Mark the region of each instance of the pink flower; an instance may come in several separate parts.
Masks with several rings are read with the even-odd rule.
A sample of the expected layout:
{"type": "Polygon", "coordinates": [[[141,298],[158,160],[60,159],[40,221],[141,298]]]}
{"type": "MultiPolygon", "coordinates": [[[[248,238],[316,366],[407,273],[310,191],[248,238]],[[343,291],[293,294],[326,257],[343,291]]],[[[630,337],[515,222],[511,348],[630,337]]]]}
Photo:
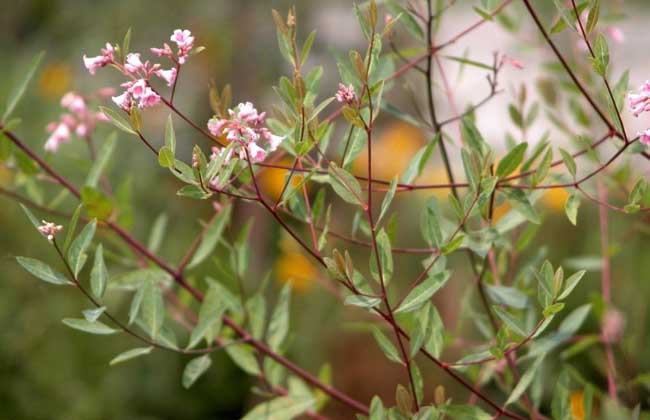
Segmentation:
{"type": "Polygon", "coordinates": [[[121,95],[117,96],[115,96],[111,98],[116,105],[122,109],[126,111],[130,110],[132,106],[132,100],[129,91],[125,92],[121,95]]]}
{"type": "Polygon", "coordinates": [[[625,320],[621,312],[615,309],[610,309],[605,314],[603,318],[601,330],[601,337],[603,341],[610,344],[618,342],[622,337],[625,325],[625,320]]]}
{"type": "Polygon", "coordinates": [[[629,106],[635,117],[638,117],[641,113],[645,112],[650,111],[650,81],[647,81],[639,88],[640,92],[636,93],[632,92],[628,93],[628,102],[629,106]]]}
{"type": "Polygon", "coordinates": [[[193,45],[194,39],[189,30],[176,29],[169,39],[177,44],[179,48],[184,48],[191,49],[193,45]]]}
{"type": "MultiPolygon", "coordinates": [[[[214,146],[216,147],[212,147],[212,153],[210,157],[211,160],[215,160],[223,155],[227,149],[225,148],[221,148],[214,146]]],[[[227,153],[224,159],[224,164],[227,164],[230,160],[232,156],[233,152],[233,151],[232,147],[227,153]]]]}
{"type": "Polygon", "coordinates": [[[128,89],[128,91],[134,98],[138,99],[142,97],[145,93],[148,88],[147,83],[144,79],[140,79],[133,83],[132,83],[128,89]]]}
{"type": "Polygon", "coordinates": [[[47,140],[44,146],[45,150],[52,153],[56,152],[61,144],[69,141],[71,133],[70,128],[66,123],[60,122],[53,130],[51,136],[47,140]]]}
{"type": "Polygon", "coordinates": [[[141,96],[139,101],[138,108],[146,108],[151,107],[159,103],[161,99],[159,95],[153,91],[150,87],[147,87],[141,96]]]}
{"type": "Polygon", "coordinates": [[[107,43],[105,48],[101,50],[102,55],[94,57],[87,57],[84,53],[83,58],[84,64],[90,74],[94,75],[97,69],[106,66],[114,61],[114,48],[111,44],[107,43]]]}
{"type": "Polygon", "coordinates": [[[166,43],[164,43],[163,48],[150,48],[150,51],[155,55],[159,57],[163,57],[164,56],[172,58],[173,54],[173,53],[170,46],[166,43]]]}
{"type": "Polygon", "coordinates": [[[83,57],[84,64],[87,69],[91,75],[95,74],[97,69],[103,67],[107,64],[105,57],[101,56],[91,57],[87,57],[85,54],[83,57]]]}
{"type": "Polygon", "coordinates": [[[650,146],[650,129],[647,129],[643,131],[638,133],[640,143],[641,143],[646,146],[650,146]]]}
{"type": "Polygon", "coordinates": [[[343,83],[339,83],[338,90],[335,95],[338,102],[347,104],[349,105],[353,103],[356,98],[354,87],[350,84],[347,88],[343,83]]]}
{"type": "Polygon", "coordinates": [[[108,122],[110,121],[108,117],[102,112],[97,112],[95,115],[96,120],[102,122],[108,122]]]}
{"type": "Polygon", "coordinates": [[[86,110],[86,104],[84,98],[74,92],[67,92],[62,98],[60,103],[62,107],[66,108],[72,112],[76,114],[84,113],[86,110]]]}
{"type": "Polygon", "coordinates": [[[87,124],[83,123],[81,123],[76,127],[75,132],[78,136],[83,138],[87,137],[90,133],[91,132],[90,128],[87,124]]]}
{"type": "Polygon", "coordinates": [[[144,64],[142,62],[140,58],[140,53],[129,53],[126,58],[126,63],[123,65],[127,72],[134,73],[144,68],[144,64]]]}
{"type": "Polygon", "coordinates": [[[271,152],[275,151],[286,137],[287,136],[278,136],[271,133],[268,129],[264,128],[263,127],[260,131],[262,135],[269,143],[270,147],[269,146],[269,151],[271,152]]]}
{"type": "Polygon", "coordinates": [[[207,125],[210,132],[213,136],[219,136],[223,134],[223,128],[227,125],[229,121],[225,119],[219,119],[215,117],[209,120],[207,125]]]}
{"type": "Polygon", "coordinates": [[[42,220],[42,225],[38,227],[39,232],[45,236],[51,242],[53,241],[56,234],[61,231],[63,227],[61,225],[57,225],[53,223],[42,220]]]}
{"type": "Polygon", "coordinates": [[[156,76],[157,76],[162,79],[166,82],[168,86],[172,86],[176,79],[177,73],[177,72],[176,68],[172,68],[169,70],[158,70],[155,72],[156,76]]]}
{"type": "Polygon", "coordinates": [[[266,151],[262,148],[258,146],[255,142],[250,142],[248,145],[248,154],[250,157],[251,161],[255,163],[263,161],[266,157],[266,151]]]}

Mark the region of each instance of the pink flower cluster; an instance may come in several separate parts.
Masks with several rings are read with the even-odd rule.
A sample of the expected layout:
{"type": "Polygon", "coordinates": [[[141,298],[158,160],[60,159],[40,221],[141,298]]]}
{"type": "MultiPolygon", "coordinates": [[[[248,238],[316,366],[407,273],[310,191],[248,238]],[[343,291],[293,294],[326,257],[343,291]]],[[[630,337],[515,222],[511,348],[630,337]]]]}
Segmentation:
{"type": "Polygon", "coordinates": [[[139,108],[146,108],[151,107],[159,103],[161,99],[157,92],[151,87],[150,82],[152,76],[156,76],[170,86],[174,85],[180,65],[185,63],[194,45],[194,38],[189,30],[176,29],[170,38],[177,46],[176,54],[166,42],[162,48],[150,48],[151,52],[159,57],[168,57],[176,65],[169,69],[163,69],[159,63],[152,63],[148,60],[143,62],[139,53],[130,53],[125,56],[123,63],[116,62],[114,57],[115,47],[106,43],[106,48],[101,50],[102,55],[88,58],[84,54],[84,64],[90,73],[94,75],[98,68],[111,64],[118,68],[129,80],[121,85],[125,90],[122,94],[112,98],[116,105],[128,112],[136,103],[139,108]]]}
{"type": "MultiPolygon", "coordinates": [[[[646,81],[639,89],[639,93],[632,92],[628,93],[628,104],[635,117],[638,117],[642,113],[650,111],[650,81],[646,81]]],[[[641,143],[647,146],[650,145],[650,129],[648,129],[638,133],[639,139],[641,143]]]]}
{"type": "MultiPolygon", "coordinates": [[[[104,122],[109,121],[104,114],[100,112],[95,112],[89,109],[86,98],[74,92],[68,92],[62,98],[60,103],[63,108],[70,112],[62,114],[59,121],[53,122],[47,125],[46,129],[51,135],[46,141],[44,147],[46,151],[52,152],[56,152],[60,145],[69,141],[73,132],[78,136],[82,138],[89,138],[95,128],[98,121],[104,122]]],[[[113,93],[112,88],[103,88],[98,93],[99,99],[104,99],[113,93]]]]}
{"type": "Polygon", "coordinates": [[[350,105],[354,102],[356,98],[356,94],[353,86],[351,85],[346,87],[343,83],[339,83],[338,90],[335,95],[337,101],[341,103],[346,103],[344,104],[350,105]]]}
{"type": "MultiPolygon", "coordinates": [[[[262,127],[265,121],[266,116],[265,112],[259,113],[251,102],[241,103],[234,109],[229,109],[229,118],[220,118],[214,117],[208,121],[207,126],[211,134],[218,137],[225,136],[229,142],[236,142],[240,145],[239,154],[240,159],[245,159],[247,154],[253,162],[259,162],[264,160],[269,152],[275,151],[284,139],[284,137],[278,136],[270,132],[268,128],[262,127]],[[259,141],[263,138],[269,144],[267,149],[260,146],[259,141]]],[[[215,159],[223,153],[226,149],[214,148],[211,158],[215,159]]],[[[233,149],[229,149],[231,150],[226,158],[226,162],[231,158],[233,149]]]]}
{"type": "Polygon", "coordinates": [[[42,234],[51,242],[53,241],[56,234],[61,231],[63,227],[60,225],[42,220],[42,225],[38,227],[39,232],[42,234]]]}

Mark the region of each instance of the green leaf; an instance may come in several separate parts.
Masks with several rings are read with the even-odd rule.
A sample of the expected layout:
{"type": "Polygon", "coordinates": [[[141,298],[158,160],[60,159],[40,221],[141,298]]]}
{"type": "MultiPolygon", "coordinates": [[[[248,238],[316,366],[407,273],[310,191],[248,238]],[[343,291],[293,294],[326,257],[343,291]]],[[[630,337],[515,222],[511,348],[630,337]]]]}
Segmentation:
{"type": "Polygon", "coordinates": [[[575,29],[574,22],[575,17],[573,15],[571,11],[566,8],[561,0],[553,0],[557,10],[560,14],[560,17],[566,26],[570,27],[575,29]]]}
{"type": "Polygon", "coordinates": [[[528,305],[528,297],[520,291],[512,287],[493,285],[487,285],[486,291],[491,300],[498,304],[507,306],[518,309],[525,309],[528,305]]]}
{"type": "Polygon", "coordinates": [[[84,227],[80,233],[72,243],[70,249],[68,257],[68,262],[73,271],[75,278],[80,273],[86,261],[87,257],[86,252],[92,241],[96,230],[96,220],[94,219],[84,227]]]}
{"type": "Polygon", "coordinates": [[[270,401],[264,402],[255,407],[242,418],[242,420],[284,420],[296,418],[309,409],[313,407],[315,400],[312,398],[298,398],[291,396],[285,396],[276,398],[270,401]]]}
{"type": "Polygon", "coordinates": [[[535,224],[540,224],[541,222],[539,216],[525,193],[520,189],[503,189],[505,190],[500,190],[511,202],[515,210],[529,221],[535,224]]]}
{"type": "Polygon", "coordinates": [[[95,161],[86,179],[85,185],[95,188],[97,187],[99,179],[101,175],[113,154],[118,133],[112,132],[107,138],[102,145],[95,161]]]}
{"type": "Polygon", "coordinates": [[[465,235],[461,234],[457,234],[455,238],[451,240],[440,249],[440,254],[443,255],[447,255],[452,253],[462,246],[464,242],[465,238],[465,235]]]}
{"type": "Polygon", "coordinates": [[[137,134],[131,127],[131,123],[122,117],[122,116],[112,109],[107,107],[99,106],[99,110],[105,115],[107,116],[111,123],[119,129],[125,132],[130,134],[137,135],[137,134]]]}
{"type": "Polygon", "coordinates": [[[410,184],[421,175],[433,152],[435,145],[440,141],[441,137],[440,133],[437,133],[433,140],[432,140],[417,152],[410,161],[401,178],[401,182],[405,184],[410,184]]]}
{"type": "Polygon", "coordinates": [[[578,284],[583,277],[587,270],[580,270],[568,278],[565,283],[565,287],[561,294],[558,296],[558,300],[562,300],[568,297],[578,284]]]}
{"type": "Polygon", "coordinates": [[[245,344],[239,344],[237,345],[230,345],[225,348],[226,352],[237,366],[250,375],[257,376],[261,373],[259,365],[254,353],[254,350],[252,346],[245,344]]]}
{"type": "Polygon", "coordinates": [[[221,295],[221,289],[213,283],[208,290],[202,303],[199,312],[199,320],[191,335],[188,348],[194,348],[204,337],[208,344],[212,343],[218,334],[221,327],[222,317],[227,308],[226,304],[221,295]]]}
{"type": "Polygon", "coordinates": [[[499,317],[510,330],[520,336],[525,337],[527,336],[527,334],[522,326],[521,326],[519,321],[514,318],[514,317],[499,306],[493,306],[493,310],[495,314],[499,317]]]}
{"type": "Polygon", "coordinates": [[[466,405],[441,405],[441,410],[448,418],[456,420],[489,420],[494,419],[492,415],[487,413],[480,408],[476,406],[466,405]]]}
{"type": "Polygon", "coordinates": [[[359,205],[365,208],[366,206],[362,198],[362,191],[358,181],[349,173],[332,162],[331,161],[329,168],[329,182],[336,193],[344,200],[349,203],[359,205]]]}
{"type": "Polygon", "coordinates": [[[463,57],[445,56],[443,56],[447,59],[458,62],[462,64],[486,70],[491,71],[493,70],[493,66],[473,60],[468,59],[463,57]]]}
{"type": "Polygon", "coordinates": [[[315,30],[310,33],[305,42],[303,45],[302,52],[301,51],[300,61],[301,65],[304,65],[308,57],[314,40],[316,35],[316,30],[315,30]]]}
{"type": "Polygon", "coordinates": [[[135,348],[121,353],[112,359],[109,363],[110,366],[125,362],[132,359],[142,356],[150,354],[155,347],[151,346],[149,347],[135,348]]]}
{"type": "Polygon", "coordinates": [[[103,256],[103,247],[101,243],[96,249],[93,267],[91,271],[90,278],[91,289],[94,296],[101,299],[105,292],[108,279],[108,273],[103,256]]]}
{"type": "Polygon", "coordinates": [[[165,232],[167,227],[168,218],[165,213],[161,213],[155,220],[150,233],[147,244],[147,248],[153,253],[156,253],[159,249],[165,236],[165,232]]]}
{"type": "Polygon", "coordinates": [[[413,37],[420,40],[424,39],[424,33],[421,27],[411,13],[403,7],[395,0],[390,0],[392,1],[387,2],[386,6],[388,10],[393,16],[395,18],[401,14],[400,22],[413,37]]]}
{"type": "Polygon", "coordinates": [[[389,360],[402,364],[404,364],[400,356],[396,347],[392,343],[378,328],[373,326],[372,331],[374,337],[383,353],[386,355],[389,360]]]}
{"type": "Polygon", "coordinates": [[[591,309],[591,304],[586,304],[581,306],[580,306],[574,310],[563,320],[558,328],[558,332],[562,334],[567,336],[571,336],[576,333],[587,317],[591,309]]]}
{"type": "Polygon", "coordinates": [[[186,366],[183,372],[182,379],[182,384],[184,388],[188,389],[195,383],[197,379],[201,376],[208,370],[212,363],[209,355],[205,355],[192,359],[186,366]]]}
{"type": "Polygon", "coordinates": [[[38,260],[31,258],[18,256],[20,257],[16,257],[17,262],[27,271],[39,279],[51,284],[60,285],[67,285],[72,284],[65,275],[53,269],[48,265],[38,260]]]}
{"type": "Polygon", "coordinates": [[[496,172],[497,177],[504,178],[509,175],[517,169],[522,162],[526,151],[529,144],[524,142],[519,144],[512,149],[499,163],[496,172]]]}
{"type": "Polygon", "coordinates": [[[175,167],[175,157],[174,153],[170,148],[170,147],[166,145],[159,149],[158,160],[160,166],[166,168],[171,168],[175,167]]]}
{"type": "Polygon", "coordinates": [[[441,223],[441,214],[436,197],[432,195],[430,199],[427,201],[427,205],[422,216],[421,230],[426,241],[430,245],[438,248],[442,246],[443,241],[443,237],[441,223]]]}
{"type": "Polygon", "coordinates": [[[396,190],[397,186],[397,176],[391,182],[389,189],[384,198],[382,204],[379,216],[376,221],[376,225],[378,225],[387,211],[395,195],[396,190]]]}
{"type": "Polygon", "coordinates": [[[606,39],[602,33],[598,33],[595,40],[593,44],[593,50],[594,56],[592,60],[592,64],[595,72],[601,76],[606,77],[610,59],[609,50],[606,39]]]}
{"type": "Polygon", "coordinates": [[[63,323],[71,328],[92,334],[104,335],[108,335],[120,332],[120,330],[114,329],[104,324],[99,321],[90,322],[86,319],[64,318],[62,321],[63,323]]]}
{"type": "MultiPolygon", "coordinates": [[[[377,248],[379,256],[379,262],[381,265],[381,276],[377,278],[381,278],[386,286],[389,283],[393,274],[393,263],[390,239],[384,229],[382,229],[376,234],[377,248]]],[[[371,267],[374,267],[376,273],[376,259],[371,255],[371,267]]]]}
{"type": "Polygon", "coordinates": [[[565,211],[567,216],[569,220],[574,226],[577,225],[577,220],[578,212],[580,205],[580,199],[578,195],[573,192],[567,199],[565,206],[565,211]]]}
{"type": "Polygon", "coordinates": [[[450,277],[448,271],[441,271],[427,277],[427,279],[414,288],[407,296],[397,310],[395,310],[395,313],[401,313],[408,312],[419,309],[423,305],[428,302],[435,293],[444,286],[450,277]]]}
{"type": "Polygon", "coordinates": [[[106,307],[105,306],[101,306],[101,307],[90,309],[83,310],[82,313],[83,314],[85,319],[90,322],[96,322],[102,314],[106,311],[106,307]]]}
{"type": "Polygon", "coordinates": [[[232,211],[232,206],[225,206],[218,214],[213,222],[206,231],[199,246],[194,254],[190,263],[189,263],[188,268],[194,267],[204,261],[209,256],[212,254],[222,236],[224,230],[229,222],[232,211]]]}
{"type": "Polygon", "coordinates": [[[586,27],[586,33],[591,34],[597,24],[599,18],[600,12],[600,0],[593,0],[593,4],[589,12],[586,27]]]}
{"type": "Polygon", "coordinates": [[[73,214],[70,222],[67,227],[67,231],[66,236],[63,247],[63,254],[66,255],[68,254],[68,250],[74,236],[78,222],[80,217],[81,211],[83,207],[83,203],[80,203],[75,210],[73,214]]]}
{"type": "Polygon", "coordinates": [[[477,153],[481,157],[485,157],[490,147],[488,146],[472,120],[468,117],[464,117],[462,121],[461,126],[461,136],[464,143],[468,145],[471,150],[477,153]]]}
{"type": "Polygon", "coordinates": [[[267,342],[270,348],[275,351],[279,350],[287,335],[289,330],[289,320],[290,298],[291,287],[288,282],[282,289],[279,295],[279,297],[269,322],[267,334],[267,342]]]}
{"type": "Polygon", "coordinates": [[[565,165],[569,172],[575,180],[576,172],[577,170],[575,161],[571,154],[569,153],[565,150],[561,148],[559,150],[565,165]]]}
{"type": "Polygon", "coordinates": [[[148,280],[144,285],[141,308],[141,315],[145,325],[147,326],[150,335],[153,340],[156,340],[162,327],[164,322],[165,312],[164,302],[161,288],[158,283],[150,280],[148,280]]]}
{"type": "Polygon", "coordinates": [[[34,227],[38,230],[38,229],[41,225],[41,223],[27,207],[21,203],[22,204],[19,204],[21,208],[28,218],[34,227]]]}
{"type": "Polygon", "coordinates": [[[87,210],[88,215],[99,220],[105,220],[109,218],[113,211],[113,204],[109,198],[104,193],[99,190],[89,186],[84,186],[81,191],[81,200],[87,210]]]}
{"type": "Polygon", "coordinates": [[[541,354],[533,363],[524,373],[508,398],[505,404],[506,406],[515,402],[519,400],[519,399],[530,385],[535,377],[537,371],[541,365],[544,359],[545,354],[541,354]]]}
{"type": "Polygon", "coordinates": [[[42,59],[45,53],[40,51],[32,60],[26,72],[22,73],[24,76],[21,82],[16,86],[18,86],[16,90],[9,99],[4,113],[1,119],[3,123],[7,123],[16,106],[22,98],[42,59]]]}
{"type": "Polygon", "coordinates": [[[166,121],[165,130],[164,144],[172,153],[174,156],[176,149],[176,138],[171,113],[166,121]]]}

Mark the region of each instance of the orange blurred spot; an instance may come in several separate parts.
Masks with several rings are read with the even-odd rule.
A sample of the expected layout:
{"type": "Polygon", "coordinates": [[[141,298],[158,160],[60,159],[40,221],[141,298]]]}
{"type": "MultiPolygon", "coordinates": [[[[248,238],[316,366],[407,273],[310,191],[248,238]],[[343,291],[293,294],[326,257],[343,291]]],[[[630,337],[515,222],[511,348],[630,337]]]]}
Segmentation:
{"type": "Polygon", "coordinates": [[[315,279],[318,274],[318,270],[306,256],[298,252],[289,251],[283,252],[276,262],[275,267],[276,280],[282,283],[289,283],[294,291],[302,294],[311,288],[315,279]]]}
{"type": "Polygon", "coordinates": [[[570,399],[570,408],[572,417],[576,420],[584,420],[585,416],[584,403],[584,398],[583,391],[576,391],[571,394],[570,399]]]}
{"type": "Polygon", "coordinates": [[[71,70],[69,65],[59,62],[55,62],[48,65],[43,71],[39,80],[39,92],[48,99],[57,99],[69,90],[71,79],[71,70]]]}
{"type": "MultiPolygon", "coordinates": [[[[389,180],[395,176],[403,172],[407,167],[414,154],[424,145],[425,138],[421,130],[407,123],[399,122],[391,125],[381,132],[378,136],[373,139],[373,161],[372,163],[373,177],[389,180]]],[[[353,167],[356,174],[367,174],[367,166],[368,162],[367,149],[366,149],[353,161],[353,167]]]]}
{"type": "Polygon", "coordinates": [[[0,186],[8,186],[12,179],[12,174],[10,170],[4,166],[0,164],[0,186]]]}
{"type": "MultiPolygon", "coordinates": [[[[260,173],[258,180],[260,187],[265,195],[274,200],[279,196],[286,182],[286,178],[291,171],[287,169],[269,168],[265,168],[263,172],[260,173]]],[[[290,183],[294,187],[300,183],[303,177],[299,172],[295,172],[290,183]]],[[[293,166],[293,159],[283,159],[278,163],[284,166],[289,167],[293,166]]]]}
{"type": "Polygon", "coordinates": [[[547,191],[542,197],[542,203],[551,210],[560,212],[564,211],[566,201],[570,194],[565,189],[561,188],[555,188],[547,191]]]}

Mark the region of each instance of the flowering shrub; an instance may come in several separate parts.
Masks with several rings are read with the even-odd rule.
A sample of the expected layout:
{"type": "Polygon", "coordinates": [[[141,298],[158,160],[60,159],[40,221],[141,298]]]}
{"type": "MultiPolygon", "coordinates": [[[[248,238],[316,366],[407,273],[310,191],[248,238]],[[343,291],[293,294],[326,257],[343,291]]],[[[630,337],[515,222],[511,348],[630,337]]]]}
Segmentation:
{"type": "MultiPolygon", "coordinates": [[[[338,62],[338,90],[322,92],[320,84],[325,68],[307,65],[315,31],[302,42],[293,8],[285,17],[273,11],[280,51],[291,71],[274,87],[280,102],[266,113],[247,100],[233,106],[231,88],[209,88],[213,118],[199,122],[176,106],[174,99],[182,71],[203,48],[195,45],[200,36],[185,29],[174,30],[168,43],[150,49],[152,60],[130,50],[130,30],[121,44],[107,43],[98,56],[82,58],[88,73],[100,79],[111,68],[124,77],[119,87],[103,88],[90,97],[70,91],[60,101],[66,113],[46,127],[50,135],[42,146],[48,154],[55,154],[76,136],[87,141],[92,162],[81,189],[19,136],[13,112],[40,60],[38,56],[0,121],[2,160],[7,167],[37,182],[52,182],[80,203],[73,209],[58,209],[61,199],[46,207],[35,200],[29,187],[16,182],[15,191],[3,192],[19,201],[36,230],[50,242],[53,255],[16,258],[25,271],[52,285],[75,287],[92,307],[78,317],[62,319],[66,326],[94,335],[129,334],[135,346],[109,361],[114,365],[161,350],[189,355],[181,383],[188,388],[210,369],[212,353],[224,350],[236,365],[259,382],[265,399],[244,418],[326,418],[328,401],[335,400],[342,416],[376,419],[548,419],[639,418],[642,400],[617,367],[625,361],[614,354],[625,334],[626,316],[613,304],[608,235],[608,211],[635,215],[648,211],[650,192],[643,176],[631,187],[612,175],[623,159],[649,160],[650,128],[630,137],[623,122],[626,111],[641,119],[650,109],[650,81],[630,92],[627,75],[611,64],[607,37],[620,44],[624,35],[615,25],[599,26],[599,17],[616,11],[600,0],[556,2],[556,20],[543,23],[532,1],[483,0],[473,7],[479,19],[446,39],[437,30],[451,8],[468,6],[451,1],[371,2],[353,7],[367,45],[365,52],[352,51],[338,62]],[[324,281],[323,291],[332,293],[363,318],[388,363],[398,364],[405,373],[392,398],[363,401],[337,387],[337,371],[312,374],[289,360],[291,294],[312,277],[324,281]],[[177,195],[193,199],[185,204],[210,207],[214,212],[176,265],[165,260],[129,232],[106,170],[117,141],[113,133],[96,150],[91,137],[100,124],[117,128],[120,136],[136,138],[180,184],[177,195]],[[515,33],[514,17],[529,18],[554,56],[553,78],[538,84],[540,100],[530,104],[525,86],[516,92],[513,103],[503,110],[521,134],[501,130],[507,150],[500,152],[501,139],[488,139],[479,129],[483,107],[504,92],[499,86],[505,72],[529,71],[532,66],[498,50],[490,63],[446,55],[445,50],[479,28],[498,24],[515,33]],[[564,207],[568,220],[576,226],[582,200],[598,207],[602,242],[601,293],[596,301],[568,309],[567,300],[580,286],[589,266],[570,273],[530,244],[545,222],[539,203],[547,191],[568,191],[564,207]],[[263,280],[252,295],[238,286],[256,260],[249,242],[250,224],[245,224],[233,242],[223,232],[235,229],[234,217],[241,207],[259,205],[292,241],[287,256],[277,261],[277,270],[294,279],[272,294],[263,280]],[[377,158],[377,126],[398,119],[425,131],[428,141],[408,157],[408,166],[392,179],[375,176],[376,164],[387,168],[407,150],[399,146],[377,158]],[[448,60],[486,72],[488,93],[460,113],[441,60],[448,60]],[[584,377],[558,356],[560,348],[574,356],[595,346],[604,350],[604,385],[584,377]],[[464,303],[455,306],[460,325],[454,329],[439,308],[436,293],[454,282],[466,290],[464,303]],[[165,140],[160,148],[143,130],[150,107],[165,108],[170,115],[159,137],[165,140]],[[534,124],[547,124],[576,144],[572,152],[551,143],[546,135],[533,144],[528,131],[534,124]],[[397,201],[419,215],[420,238],[398,235],[397,201]],[[445,182],[431,184],[420,180],[438,152],[445,167],[445,182]],[[430,370],[450,378],[470,396],[465,400],[431,380],[430,370]],[[556,44],[561,32],[582,52],[573,64],[556,44]],[[274,169],[284,174],[277,192],[270,193],[261,178],[274,169]],[[417,75],[423,98],[394,82],[412,73],[417,75]],[[124,315],[108,296],[129,291],[131,304],[124,315]],[[626,197],[610,199],[606,181],[623,183],[626,197]],[[198,138],[176,138],[175,123],[188,124],[198,138]],[[598,317],[599,333],[584,336],[583,325],[590,316],[598,317]],[[201,283],[189,279],[200,266],[214,272],[201,283]],[[192,156],[184,159],[176,142],[192,145],[192,156]],[[413,107],[396,105],[404,93],[412,95],[413,107]],[[453,115],[443,118],[438,105],[445,99],[453,115]],[[568,118],[561,110],[565,101],[571,112],[568,118]],[[600,156],[608,144],[615,152],[600,156]],[[186,292],[194,301],[178,298],[186,292]],[[539,117],[542,106],[548,118],[539,117]]],[[[118,146],[135,149],[135,142],[118,146]]]]}

